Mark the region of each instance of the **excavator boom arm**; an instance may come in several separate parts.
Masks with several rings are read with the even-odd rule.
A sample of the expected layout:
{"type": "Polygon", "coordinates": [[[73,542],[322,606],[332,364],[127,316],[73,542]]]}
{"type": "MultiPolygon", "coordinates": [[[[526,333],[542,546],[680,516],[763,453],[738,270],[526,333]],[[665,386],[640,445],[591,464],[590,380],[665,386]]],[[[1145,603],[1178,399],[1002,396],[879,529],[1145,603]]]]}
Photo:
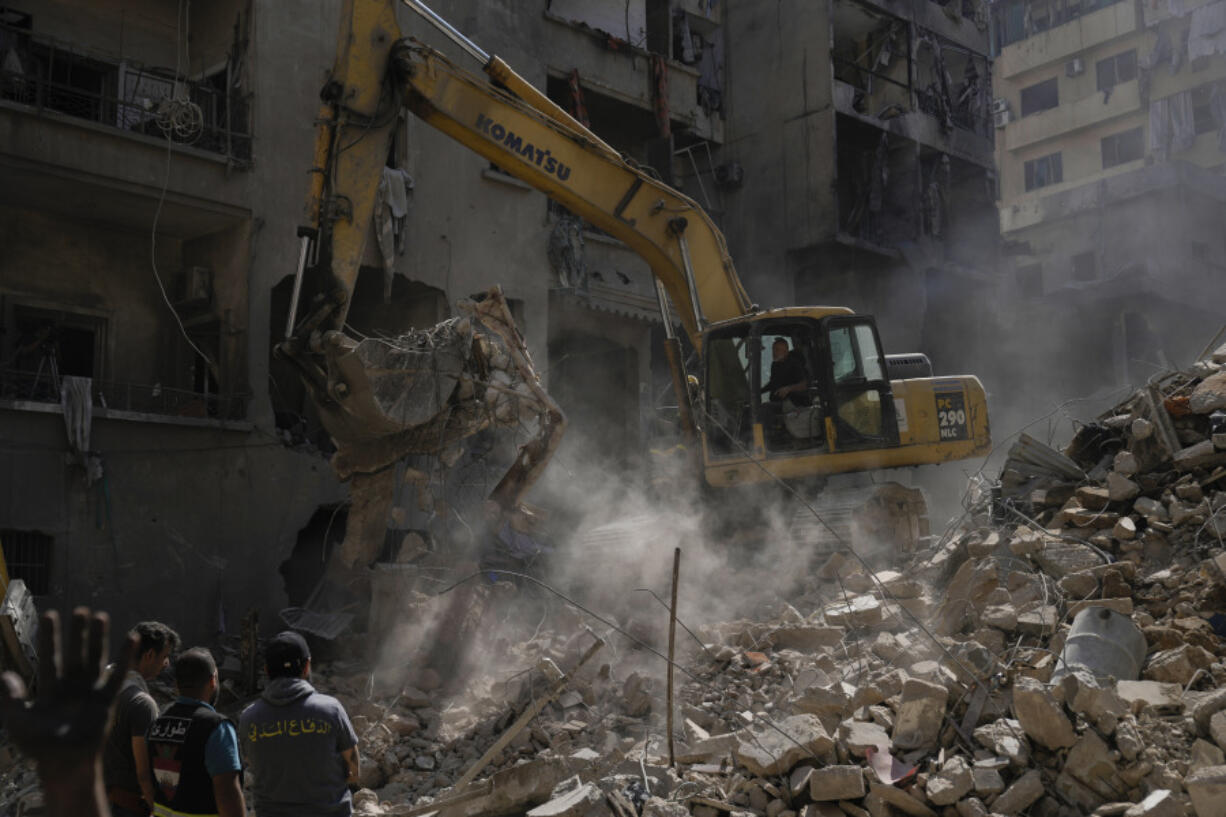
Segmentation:
{"type": "MultiPolygon", "coordinates": [[[[405,103],[415,115],[517,178],[548,195],[586,221],[623,242],[645,260],[668,293],[696,349],[701,347],[701,329],[708,323],[742,316],[753,307],[736,273],[721,232],[696,203],[612,151],[590,131],[549,111],[544,111],[491,85],[489,81],[460,69],[438,52],[414,41],[394,52],[391,70],[398,72],[405,103]]],[[[491,62],[502,79],[508,78],[509,68],[495,58],[491,62]]]]}

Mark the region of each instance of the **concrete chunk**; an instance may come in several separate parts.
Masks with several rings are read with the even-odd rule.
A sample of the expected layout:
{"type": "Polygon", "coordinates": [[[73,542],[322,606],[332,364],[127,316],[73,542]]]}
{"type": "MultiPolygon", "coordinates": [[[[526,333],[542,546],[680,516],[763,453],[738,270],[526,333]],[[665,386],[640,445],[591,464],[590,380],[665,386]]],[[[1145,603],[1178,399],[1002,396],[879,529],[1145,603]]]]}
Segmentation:
{"type": "Polygon", "coordinates": [[[874,782],[869,785],[871,789],[870,798],[874,797],[886,803],[891,807],[913,817],[937,817],[937,813],[915,797],[903,790],[890,785],[874,782]]]}
{"type": "Polygon", "coordinates": [[[587,783],[578,786],[566,793],[528,811],[528,817],[612,817],[612,812],[605,800],[604,794],[595,784],[587,783]]]}
{"type": "Polygon", "coordinates": [[[803,760],[815,756],[821,760],[833,757],[834,743],[816,716],[810,714],[791,715],[776,724],[777,728],[772,728],[761,722],[757,722],[742,732],[743,736],[734,751],[734,761],[760,777],[771,777],[786,774],[803,760]]]}
{"type": "Polygon", "coordinates": [[[860,798],[865,796],[866,791],[863,770],[859,765],[834,765],[815,770],[809,778],[809,794],[811,799],[818,802],[860,798]]]}
{"type": "MultiPolygon", "coordinates": [[[[1138,714],[1148,707],[1163,712],[1180,711],[1183,707],[1182,690],[1181,685],[1150,680],[1141,681],[1120,681],[1117,685],[1117,693],[1129,706],[1131,711],[1138,714]]],[[[1203,728],[1207,730],[1209,717],[1205,717],[1203,728]]]]}
{"type": "Polygon", "coordinates": [[[1133,499],[1140,494],[1140,488],[1138,484],[1127,477],[1115,471],[1107,473],[1107,489],[1110,501],[1115,502],[1121,502],[1133,499]]]}
{"type": "Polygon", "coordinates": [[[992,723],[981,726],[974,730],[973,735],[976,741],[985,748],[1000,756],[1008,758],[1010,762],[1019,767],[1029,766],[1031,752],[1029,741],[1019,722],[1015,720],[1002,718],[992,723]]]}
{"type": "Polygon", "coordinates": [[[994,801],[991,806],[992,812],[1007,815],[1015,815],[1027,808],[1044,795],[1045,789],[1041,774],[1036,770],[1031,770],[1019,778],[994,801]]]}
{"type": "Polygon", "coordinates": [[[988,796],[1000,793],[1005,789],[1003,778],[996,769],[975,766],[971,769],[973,789],[977,795],[988,796]]]}
{"type": "Polygon", "coordinates": [[[1226,817],[1226,765],[1200,768],[1190,773],[1184,780],[1184,786],[1191,799],[1197,817],[1226,817]]]}
{"type": "Polygon", "coordinates": [[[1013,712],[1026,734],[1038,743],[1052,750],[1071,746],[1076,742],[1077,736],[1072,724],[1061,707],[1043,683],[1031,678],[1019,677],[1013,687],[1013,712]]]}
{"type": "Polygon", "coordinates": [[[893,735],[893,744],[902,749],[915,749],[931,747],[936,743],[942,724],[949,691],[945,686],[915,678],[910,678],[904,683],[893,735]]]}
{"type": "Polygon", "coordinates": [[[970,792],[974,784],[971,770],[964,757],[956,756],[945,763],[940,772],[929,776],[925,790],[929,800],[935,805],[940,806],[952,805],[970,792]]]}
{"type": "Polygon", "coordinates": [[[1124,812],[1124,817],[1184,817],[1184,810],[1171,791],[1166,789],[1160,789],[1152,792],[1139,803],[1134,804],[1124,812]]]}

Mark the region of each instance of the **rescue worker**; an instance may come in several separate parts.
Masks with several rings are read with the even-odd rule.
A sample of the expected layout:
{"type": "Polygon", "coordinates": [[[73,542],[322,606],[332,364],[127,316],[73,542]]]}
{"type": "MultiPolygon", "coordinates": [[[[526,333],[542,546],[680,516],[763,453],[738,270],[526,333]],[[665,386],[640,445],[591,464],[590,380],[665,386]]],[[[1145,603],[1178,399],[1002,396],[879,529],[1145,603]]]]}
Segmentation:
{"type": "Polygon", "coordinates": [[[359,776],[358,738],[342,705],[333,697],[317,692],[310,682],[311,658],[307,643],[300,634],[286,630],[273,638],[266,646],[266,669],[269,681],[260,699],[250,705],[240,716],[240,731],[244,755],[253,773],[253,790],[257,817],[349,817],[352,813],[351,791],[357,791],[359,776]]]}
{"type": "Polygon", "coordinates": [[[207,648],[194,648],[183,653],[175,662],[174,669],[179,697],[151,726],[147,738],[150,761],[155,780],[155,817],[183,817],[187,815],[217,815],[221,817],[246,817],[237,739],[233,723],[213,708],[218,688],[218,677],[215,663],[207,648]]]}
{"type": "Polygon", "coordinates": [[[179,646],[179,637],[173,629],[158,621],[139,622],[128,634],[138,638],[138,655],[130,668],[113,665],[112,672],[127,672],[117,699],[114,720],[104,748],[103,771],[112,817],[144,817],[150,813],[154,799],[153,777],[150,771],[145,737],[149,727],[158,716],[158,705],[149,693],[147,682],[158,676],[169,664],[169,656],[179,646]]]}

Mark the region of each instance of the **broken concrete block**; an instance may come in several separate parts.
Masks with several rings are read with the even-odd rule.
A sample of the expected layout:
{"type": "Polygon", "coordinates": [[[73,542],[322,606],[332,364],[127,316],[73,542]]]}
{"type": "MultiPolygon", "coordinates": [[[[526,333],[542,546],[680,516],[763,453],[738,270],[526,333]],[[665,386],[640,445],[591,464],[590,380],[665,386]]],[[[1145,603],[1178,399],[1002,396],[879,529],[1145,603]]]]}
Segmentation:
{"type": "Polygon", "coordinates": [[[1090,597],[1097,592],[1099,584],[1097,576],[1090,572],[1083,571],[1067,575],[1058,581],[1059,588],[1075,599],[1082,599],[1090,597]]]}
{"type": "Polygon", "coordinates": [[[1107,491],[1111,502],[1123,502],[1133,499],[1139,495],[1140,489],[1138,484],[1122,474],[1112,470],[1107,477],[1107,491]]]}
{"type": "Polygon", "coordinates": [[[1062,797],[1088,811],[1117,798],[1119,792],[1127,788],[1116,772],[1115,760],[1109,747],[1094,731],[1090,730],[1083,734],[1069,752],[1062,770],[1055,783],[1055,787],[1062,797]]]}
{"type": "Polygon", "coordinates": [[[997,755],[1008,758],[1013,765],[1021,767],[1028,766],[1031,754],[1029,741],[1019,722],[1015,720],[1003,718],[976,728],[973,733],[975,740],[982,746],[997,755]]]}
{"type": "Polygon", "coordinates": [[[1184,810],[1171,790],[1165,789],[1160,789],[1151,792],[1142,801],[1131,806],[1124,813],[1124,817],[1184,817],[1184,810]]]}
{"type": "MultiPolygon", "coordinates": [[[[1117,693],[1129,706],[1131,711],[1138,714],[1148,707],[1161,712],[1169,712],[1183,710],[1182,687],[1178,684],[1149,680],[1141,681],[1120,681],[1117,685],[1117,693]]],[[[1208,728],[1208,720],[1206,716],[1204,729],[1208,728]]]]}
{"type": "Polygon", "coordinates": [[[1191,799],[1197,817],[1226,817],[1226,765],[1200,768],[1190,773],[1184,780],[1184,787],[1191,799]]]}
{"type": "Polygon", "coordinates": [[[1137,440],[1144,440],[1149,438],[1155,430],[1153,422],[1144,418],[1135,418],[1131,424],[1130,431],[1133,438],[1137,440]]]}
{"type": "Polygon", "coordinates": [[[1017,679],[1013,689],[1013,713],[1027,735],[1038,743],[1052,750],[1072,746],[1078,739],[1072,724],[1064,713],[1063,709],[1051,694],[1045,685],[1034,679],[1022,677],[1017,679]]]}
{"type": "Polygon", "coordinates": [[[1140,469],[1140,465],[1137,458],[1131,451],[1124,450],[1117,453],[1114,457],[1112,467],[1114,471],[1125,477],[1131,477],[1138,473],[1140,469]]]}
{"type": "Polygon", "coordinates": [[[971,770],[964,757],[956,756],[946,762],[939,772],[929,776],[925,789],[926,796],[934,805],[941,806],[953,805],[970,791],[974,784],[971,770]]]}
{"type": "Polygon", "coordinates": [[[1226,748],[1226,710],[1215,713],[1210,719],[1209,726],[1209,732],[1210,736],[1217,745],[1222,748],[1226,748]]]}
{"type": "Polygon", "coordinates": [[[1138,497],[1132,505],[1135,511],[1148,519],[1154,519],[1165,522],[1168,518],[1166,507],[1158,500],[1147,497],[1138,497]]]}
{"type": "Polygon", "coordinates": [[[1004,605],[992,605],[984,608],[980,616],[980,622],[984,625],[997,628],[1006,632],[1012,632],[1017,629],[1018,615],[1015,607],[1011,604],[1004,605]]]}
{"type": "Polygon", "coordinates": [[[1004,780],[997,769],[976,766],[971,769],[973,788],[976,794],[987,797],[1004,791],[1005,787],[1004,780]]]}
{"type": "Polygon", "coordinates": [[[1190,751],[1189,772],[1201,768],[1211,766],[1220,766],[1226,764],[1226,755],[1220,747],[1203,739],[1199,738],[1194,741],[1190,751]]]}
{"type": "Polygon", "coordinates": [[[989,812],[983,801],[976,797],[972,797],[959,801],[955,806],[958,817],[989,817],[989,812]]]}
{"type": "Polygon", "coordinates": [[[1185,644],[1173,649],[1163,650],[1152,655],[1143,673],[1143,677],[1148,680],[1184,685],[1188,683],[1199,667],[1193,661],[1198,659],[1189,645],[1185,644]]]}
{"type": "Polygon", "coordinates": [[[716,762],[729,756],[739,744],[743,737],[740,731],[714,736],[704,740],[699,740],[687,747],[679,747],[675,757],[678,762],[689,764],[697,763],[716,762]]]}
{"type": "Polygon", "coordinates": [[[927,748],[935,745],[941,729],[949,692],[946,686],[910,677],[903,685],[896,723],[893,732],[893,744],[900,749],[912,749],[927,748]]]}
{"type": "Polygon", "coordinates": [[[1017,622],[1017,631],[1029,635],[1050,635],[1055,630],[1060,618],[1059,610],[1054,606],[1048,605],[1019,614],[1017,622]]]}
{"type": "Polygon", "coordinates": [[[1226,453],[1217,450],[1212,439],[1207,439],[1184,448],[1175,454],[1173,458],[1173,464],[1178,470],[1185,471],[1216,466],[1226,463],[1226,453]]]}
{"type": "Polygon", "coordinates": [[[680,803],[653,796],[648,798],[643,804],[641,817],[690,817],[690,810],[680,803]]]}
{"type": "Polygon", "coordinates": [[[938,817],[934,811],[918,799],[902,789],[876,782],[871,782],[870,787],[871,791],[869,797],[874,798],[887,804],[891,807],[913,817],[938,817]]]}
{"type": "Polygon", "coordinates": [[[1031,770],[1019,778],[1000,795],[991,805],[992,812],[1007,815],[1015,815],[1027,808],[1044,795],[1045,789],[1041,774],[1036,770],[1031,770]]]}
{"type": "Polygon", "coordinates": [[[798,697],[791,701],[792,709],[798,713],[815,715],[822,719],[823,724],[828,724],[827,718],[833,717],[836,723],[844,718],[852,710],[852,702],[846,693],[836,685],[829,687],[813,686],[808,688],[798,697]]]}
{"type": "Polygon", "coordinates": [[[827,606],[823,612],[827,623],[837,627],[866,627],[876,625],[883,619],[883,609],[881,604],[873,595],[860,595],[852,598],[846,602],[840,602],[827,606]]]}
{"type": "Polygon", "coordinates": [[[812,652],[827,647],[835,646],[841,643],[846,631],[839,627],[801,626],[790,626],[779,628],[770,633],[767,637],[771,644],[777,649],[793,649],[803,652],[812,652]]]}
{"type": "Polygon", "coordinates": [[[612,811],[606,802],[604,793],[593,783],[583,783],[527,812],[528,817],[612,817],[612,811]]]}
{"type": "Polygon", "coordinates": [[[1191,412],[1198,414],[1208,414],[1226,407],[1226,372],[1219,372],[1203,379],[1195,388],[1189,398],[1188,407],[1191,412]]]}
{"type": "Polygon", "coordinates": [[[1075,495],[1082,508],[1092,511],[1104,511],[1111,501],[1108,489],[1094,486],[1081,486],[1076,489],[1075,495]]]}
{"type": "Polygon", "coordinates": [[[832,765],[816,770],[809,778],[809,795],[813,801],[835,801],[847,799],[860,799],[866,793],[863,769],[857,765],[832,765]]]}
{"type": "Polygon", "coordinates": [[[1226,708],[1226,686],[1214,690],[1198,700],[1191,710],[1191,714],[1198,729],[1203,734],[1207,734],[1210,721],[1213,715],[1226,708]]]}
{"type": "Polygon", "coordinates": [[[839,739],[851,754],[863,758],[869,748],[889,747],[891,740],[886,730],[876,723],[846,720],[839,726],[839,739]]]}
{"type": "Polygon", "coordinates": [[[759,720],[742,732],[743,737],[733,752],[735,762],[761,777],[771,777],[785,774],[805,759],[812,756],[824,759],[833,758],[834,742],[815,715],[800,714],[787,717],[775,724],[776,728],[770,728],[759,720]]]}
{"type": "Polygon", "coordinates": [[[1121,517],[1116,523],[1112,530],[1112,535],[1117,539],[1124,541],[1130,541],[1136,538],[1137,532],[1136,522],[1130,517],[1121,517]]]}
{"type": "Polygon", "coordinates": [[[1065,676],[1062,682],[1065,701],[1071,711],[1084,716],[1101,730],[1109,734],[1114,731],[1115,724],[1129,712],[1129,706],[1118,694],[1114,684],[1101,680],[1089,673],[1075,671],[1065,676]]]}

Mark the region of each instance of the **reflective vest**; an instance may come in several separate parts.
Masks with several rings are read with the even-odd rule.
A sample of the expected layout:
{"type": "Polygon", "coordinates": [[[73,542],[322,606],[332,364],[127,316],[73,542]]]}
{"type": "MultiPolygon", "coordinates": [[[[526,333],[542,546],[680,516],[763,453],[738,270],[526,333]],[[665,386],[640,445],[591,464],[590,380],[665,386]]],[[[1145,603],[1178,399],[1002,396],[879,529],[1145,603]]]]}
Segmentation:
{"type": "Polygon", "coordinates": [[[218,815],[212,780],[205,767],[205,748],[210,735],[226,718],[203,704],[176,702],[151,725],[147,739],[151,770],[155,778],[155,815],[174,817],[181,815],[218,815]]]}

